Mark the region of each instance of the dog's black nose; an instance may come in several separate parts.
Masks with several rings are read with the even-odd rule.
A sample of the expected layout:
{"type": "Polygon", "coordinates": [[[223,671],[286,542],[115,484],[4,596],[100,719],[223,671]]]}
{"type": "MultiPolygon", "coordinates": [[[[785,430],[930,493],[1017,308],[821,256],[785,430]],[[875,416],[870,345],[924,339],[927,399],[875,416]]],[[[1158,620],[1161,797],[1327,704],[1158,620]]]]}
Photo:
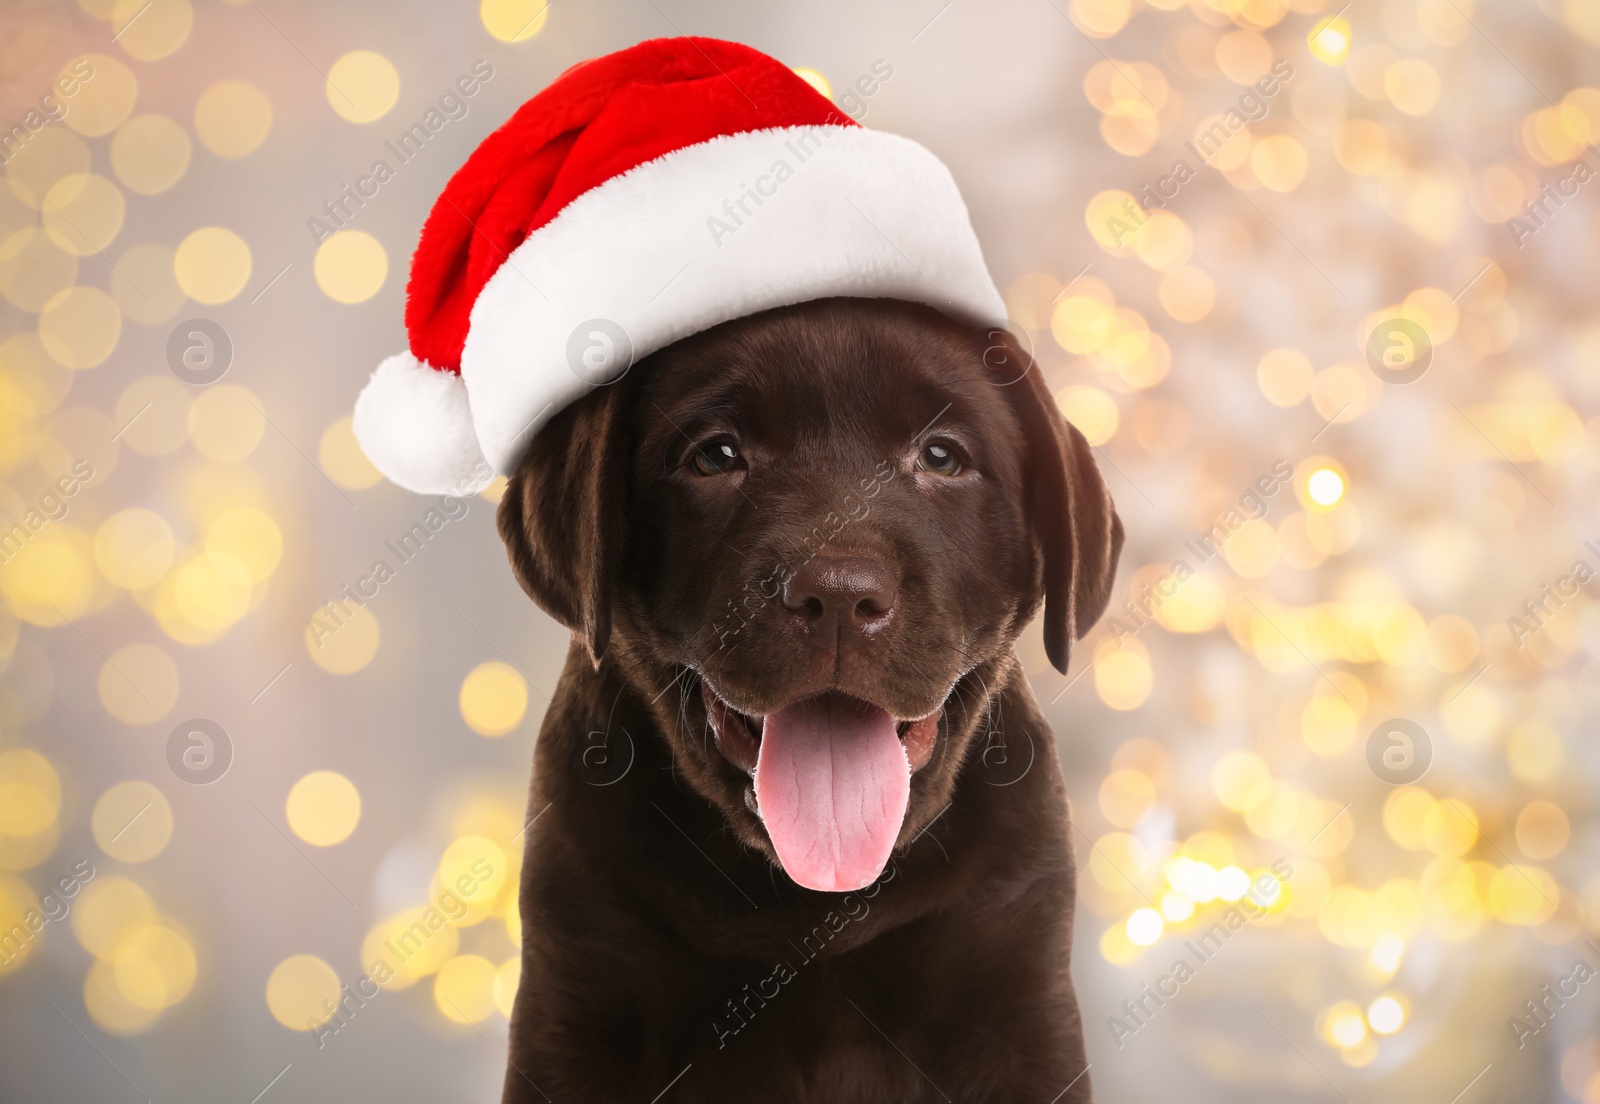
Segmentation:
{"type": "Polygon", "coordinates": [[[786,583],[783,592],[784,605],[811,623],[837,619],[847,627],[868,630],[880,625],[890,616],[896,597],[895,584],[885,564],[870,557],[817,556],[801,567],[786,583]]]}

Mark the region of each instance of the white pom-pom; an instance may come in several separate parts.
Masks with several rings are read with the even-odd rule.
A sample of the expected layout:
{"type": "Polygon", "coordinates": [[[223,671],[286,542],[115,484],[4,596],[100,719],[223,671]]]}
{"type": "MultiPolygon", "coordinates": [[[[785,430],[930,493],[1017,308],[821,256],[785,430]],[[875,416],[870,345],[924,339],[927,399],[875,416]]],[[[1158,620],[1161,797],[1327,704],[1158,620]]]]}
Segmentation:
{"type": "Polygon", "coordinates": [[[353,415],[353,430],[361,447],[373,464],[392,482],[415,493],[463,496],[478,492],[494,478],[494,472],[484,456],[474,428],[466,387],[458,374],[430,367],[407,352],[384,359],[356,400],[353,415]]]}

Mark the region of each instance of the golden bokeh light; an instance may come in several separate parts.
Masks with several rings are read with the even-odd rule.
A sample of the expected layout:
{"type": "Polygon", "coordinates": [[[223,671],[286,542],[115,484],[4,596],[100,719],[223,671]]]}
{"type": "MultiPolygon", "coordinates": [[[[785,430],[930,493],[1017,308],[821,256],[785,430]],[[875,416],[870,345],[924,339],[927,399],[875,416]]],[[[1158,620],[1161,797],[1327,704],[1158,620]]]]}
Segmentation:
{"type": "Polygon", "coordinates": [[[437,1007],[446,1018],[456,1023],[473,1024],[486,1020],[496,1009],[495,987],[499,971],[490,961],[480,956],[471,954],[453,957],[440,967],[434,982],[434,996],[437,1007]]]}
{"type": "Polygon", "coordinates": [[[110,654],[98,673],[98,692],[101,703],[108,713],[125,724],[140,726],[151,724],[166,716],[176,702],[179,688],[179,673],[176,665],[162,649],[151,643],[137,642],[123,646],[110,654]]]}
{"type": "Polygon", "coordinates": [[[333,603],[332,608],[319,611],[308,622],[305,634],[307,651],[318,666],[333,674],[351,674],[364,668],[377,652],[380,640],[379,623],[367,608],[346,602],[333,603]]]}
{"type": "Polygon", "coordinates": [[[358,50],[346,54],[337,59],[329,69],[325,90],[329,104],[340,117],[356,123],[370,123],[386,115],[399,97],[401,85],[399,74],[392,63],[382,55],[372,51],[358,50]]]}
{"type": "Polygon", "coordinates": [[[1298,350],[1280,347],[1263,354],[1257,365],[1257,382],[1264,396],[1275,405],[1281,407],[1292,407],[1303,401],[1310,393],[1314,372],[1313,366],[1304,354],[1298,350]]]}
{"type": "Polygon", "coordinates": [[[1390,65],[1383,74],[1384,91],[1397,108],[1408,115],[1419,116],[1428,114],[1438,102],[1442,85],[1438,71],[1429,63],[1420,59],[1406,59],[1390,65]]]}
{"type": "Polygon", "coordinates": [[[1262,184],[1274,191],[1291,192],[1305,180],[1309,166],[1309,159],[1305,148],[1298,139],[1288,135],[1276,135],[1263,138],[1252,146],[1250,154],[1251,169],[1262,184]]]}
{"type": "Polygon", "coordinates": [[[121,229],[127,205],[120,191],[110,180],[93,173],[72,173],[54,182],[46,192],[42,206],[43,226],[57,247],[81,257],[98,254],[111,244],[121,229]]]}
{"type": "Polygon", "coordinates": [[[478,665],[469,672],[462,683],[458,699],[459,708],[464,721],[474,732],[486,737],[499,737],[515,730],[522,722],[528,703],[527,683],[517,670],[502,662],[490,661],[478,665]]]}
{"type": "Polygon", "coordinates": [[[140,377],[129,383],[118,398],[114,418],[122,428],[121,441],[136,452],[148,456],[166,456],[180,448],[188,438],[190,391],[170,374],[140,377]]]}
{"type": "MultiPolygon", "coordinates": [[[[0,244],[0,292],[12,306],[29,313],[38,313],[58,297],[72,290],[79,270],[79,258],[56,245],[42,227],[20,231],[0,244]]],[[[70,339],[63,339],[62,345],[70,347],[70,339]]]]}
{"type": "Polygon", "coordinates": [[[1131,0],[1071,0],[1068,11],[1075,25],[1086,34],[1094,38],[1109,38],[1121,30],[1127,23],[1132,13],[1131,0]]]}
{"type": "Polygon", "coordinates": [[[189,0],[116,0],[110,16],[115,41],[131,57],[148,62],[167,57],[179,49],[187,39],[194,23],[194,12],[189,0]]]}
{"type": "MultiPolygon", "coordinates": [[[[114,961],[109,958],[98,958],[91,966],[85,981],[83,995],[86,1010],[94,1024],[103,1031],[115,1036],[131,1036],[140,1034],[155,1024],[161,1015],[161,1009],[142,1007],[128,998],[118,986],[114,961]]],[[[130,967],[130,978],[134,974],[130,967]]]]}
{"type": "Polygon", "coordinates": [[[226,79],[212,84],[200,95],[195,108],[194,123],[196,134],[207,150],[224,159],[238,159],[248,156],[261,146],[271,132],[273,121],[273,110],[270,98],[260,88],[244,80],[226,79]]]}
{"type": "Polygon", "coordinates": [[[251,582],[259,583],[270,577],[280,562],[283,550],[282,534],[272,516],[252,507],[235,507],[224,512],[211,523],[205,534],[204,546],[207,553],[228,557],[242,566],[251,582]]]}
{"type": "Polygon", "coordinates": [[[1536,722],[1526,722],[1513,728],[1507,740],[1506,754],[1513,774],[1520,780],[1528,782],[1544,782],[1554,777],[1565,760],[1564,744],[1561,735],[1546,725],[1536,722]]]}
{"type": "Polygon", "coordinates": [[[1120,711],[1132,711],[1145,703],[1154,688],[1154,677],[1148,652],[1137,639],[1128,639],[1119,650],[1112,638],[1107,637],[1097,646],[1093,663],[1095,687],[1102,701],[1113,709],[1120,711]]]}
{"type": "Polygon", "coordinates": [[[27,748],[14,748],[0,753],[0,836],[21,837],[35,836],[55,824],[60,813],[61,799],[61,785],[58,773],[48,759],[37,751],[27,748]]]}
{"type": "Polygon", "coordinates": [[[381,244],[373,237],[360,231],[344,230],[327,237],[317,249],[314,260],[314,273],[318,286],[329,298],[344,304],[360,303],[370,298],[384,285],[388,269],[387,256],[381,244]]]}
{"type": "Polygon", "coordinates": [[[830,84],[825,76],[814,68],[798,67],[791,70],[814,89],[820,95],[831,100],[833,96],[830,84]]]}
{"type": "Polygon", "coordinates": [[[1116,256],[1127,256],[1133,253],[1132,238],[1142,221],[1141,209],[1136,199],[1125,191],[1114,189],[1097,193],[1085,207],[1085,223],[1091,235],[1104,251],[1116,256]]]}
{"type": "Polygon", "coordinates": [[[1173,633],[1205,633],[1216,627],[1224,614],[1227,598],[1222,584],[1209,575],[1201,574],[1184,581],[1169,598],[1163,601],[1156,613],[1155,621],[1173,633]]]}
{"type": "Polygon", "coordinates": [[[466,914],[453,922],[461,926],[473,926],[494,915],[496,899],[511,883],[511,864],[504,850],[498,844],[484,836],[468,834],[456,839],[445,850],[440,860],[436,874],[439,885],[459,894],[466,907],[466,914]]]}
{"type": "Polygon", "coordinates": [[[353,431],[352,418],[347,415],[336,420],[323,433],[318,446],[318,461],[322,468],[335,483],[346,489],[357,490],[371,487],[382,480],[382,475],[361,449],[353,431]]]}
{"type": "Polygon", "coordinates": [[[1120,413],[1114,400],[1106,393],[1096,388],[1084,386],[1074,386],[1063,389],[1055,396],[1058,407],[1065,418],[1082,432],[1091,445],[1102,445],[1115,435],[1120,421],[1120,413]]]}
{"type": "Polygon", "coordinates": [[[1165,928],[1165,921],[1161,913],[1151,907],[1141,907],[1129,915],[1125,925],[1128,938],[1135,946],[1148,947],[1159,941],[1165,928]]]}
{"type": "Polygon", "coordinates": [[[1496,920],[1509,925],[1530,926],[1544,922],[1556,912],[1561,890],[1549,873],[1541,868],[1523,865],[1508,865],[1493,872],[1485,901],[1496,920]]]}
{"type": "Polygon", "coordinates": [[[1359,1007],[1350,1001],[1341,1001],[1326,1011],[1323,1018],[1325,1035],[1329,1042],[1341,1048],[1354,1048],[1366,1040],[1368,1027],[1365,1018],[1359,1007]]]}
{"type": "Polygon", "coordinates": [[[550,5],[548,0],[480,0],[479,11],[483,26],[493,37],[503,42],[513,43],[527,40],[537,34],[545,25],[550,5]]]}
{"type": "Polygon", "coordinates": [[[143,508],[128,508],[113,514],[100,526],[95,539],[95,560],[102,574],[115,585],[128,590],[140,590],[155,585],[167,573],[173,562],[176,546],[171,527],[159,514],[143,508]]]}
{"type": "Polygon", "coordinates": [[[1545,861],[1555,858],[1566,846],[1571,837],[1571,825],[1566,812],[1553,801],[1537,799],[1528,804],[1518,813],[1515,823],[1515,835],[1519,849],[1529,858],[1536,861],[1545,861]]]}
{"type": "Polygon", "coordinates": [[[286,816],[291,830],[305,842],[321,847],[333,846],[346,840],[356,828],[361,814],[361,800],[357,788],[343,775],[328,769],[305,775],[293,785],[286,800],[286,816]]]}
{"type": "Polygon", "coordinates": [[[361,959],[376,981],[385,972],[389,976],[382,983],[386,989],[405,989],[436,972],[457,953],[460,942],[460,932],[437,907],[427,906],[409,909],[377,925],[368,932],[362,944],[361,959]]]}
{"type": "Polygon", "coordinates": [[[1235,751],[1224,754],[1213,767],[1212,776],[1213,788],[1219,801],[1228,809],[1241,812],[1247,807],[1250,796],[1257,786],[1270,780],[1272,773],[1264,761],[1252,753],[1235,751]]]}
{"type": "Polygon", "coordinates": [[[173,119],[158,113],[133,116],[117,130],[110,144],[111,163],[118,180],[130,190],[143,195],[157,195],[170,189],[182,178],[190,163],[192,148],[187,131],[173,119]]]}
{"type": "Polygon", "coordinates": [[[1392,1035],[1403,1027],[1408,1017],[1406,1007],[1400,998],[1392,994],[1384,994],[1374,999],[1368,1007],[1366,1017],[1369,1025],[1373,1031],[1381,1035],[1392,1035]]]}
{"type": "Polygon", "coordinates": [[[1244,578],[1258,579],[1266,577],[1276,567],[1279,557],[1277,531],[1260,519],[1251,517],[1243,522],[1223,547],[1223,556],[1235,573],[1244,578]]]}
{"type": "Polygon", "coordinates": [[[242,291],[250,276],[252,265],[250,250],[244,240],[231,230],[219,227],[206,227],[190,232],[177,247],[173,260],[173,269],[177,283],[186,295],[200,303],[214,305],[228,302],[242,291]]]}
{"type": "Polygon", "coordinates": [[[1266,37],[1254,29],[1241,28],[1223,35],[1217,42],[1215,57],[1219,71],[1235,84],[1250,85],[1267,75],[1273,60],[1273,49],[1266,37]]]}
{"type": "Polygon", "coordinates": [[[170,576],[171,596],[178,615],[204,633],[219,633],[229,628],[248,611],[252,592],[250,574],[243,564],[230,556],[207,550],[186,556],[170,576]]]}
{"type": "Polygon", "coordinates": [[[155,907],[148,893],[136,883],[121,874],[97,873],[96,877],[81,889],[69,918],[74,936],[85,950],[100,959],[109,959],[128,935],[150,924],[156,917],[155,907]]]}
{"type": "Polygon", "coordinates": [[[136,928],[119,942],[111,957],[114,982],[119,992],[133,1005],[152,1010],[165,1009],[183,1000],[191,990],[197,977],[197,957],[191,940],[187,934],[168,921],[136,928]]]}
{"type": "Polygon", "coordinates": [[[1247,827],[1260,838],[1270,840],[1281,839],[1293,831],[1301,815],[1301,794],[1290,782],[1275,779],[1259,784],[1252,789],[1246,800],[1244,819],[1247,827]]]}
{"type": "Polygon", "coordinates": [[[174,823],[171,807],[164,794],[151,783],[140,780],[128,780],[112,786],[96,801],[91,818],[91,827],[95,840],[106,854],[123,863],[137,863],[146,861],[161,853],[171,839],[174,823]]]}
{"type": "Polygon", "coordinates": [[[32,208],[42,208],[50,188],[64,177],[87,172],[91,166],[91,153],[88,144],[74,132],[60,128],[48,128],[35,135],[5,163],[6,178],[13,196],[32,208]]]}
{"type": "Polygon", "coordinates": [[[284,1027],[297,1031],[313,1031],[327,1023],[338,1009],[342,996],[340,978],[331,966],[322,959],[310,954],[295,954],[281,961],[273,968],[266,983],[265,997],[269,1013],[284,1027]]]}
{"type": "Polygon", "coordinates": [[[1349,54],[1352,40],[1350,23],[1341,16],[1319,20],[1308,36],[1308,45],[1313,56],[1324,64],[1332,66],[1343,65],[1349,54]]]}
{"type": "Polygon", "coordinates": [[[1075,294],[1068,294],[1059,299],[1051,314],[1050,326],[1053,336],[1065,351],[1076,354],[1088,354],[1096,351],[1102,347],[1111,334],[1114,321],[1114,303],[1108,292],[1103,292],[1094,285],[1088,285],[1075,294]]]}
{"type": "Polygon", "coordinates": [[[0,587],[13,613],[22,620],[41,626],[59,625],[86,612],[94,593],[91,553],[86,540],[76,530],[67,530],[58,523],[54,528],[41,532],[8,561],[0,578],[0,587]]]}
{"type": "Polygon", "coordinates": [[[1427,848],[1437,855],[1458,859],[1472,849],[1479,836],[1478,820],[1475,812],[1463,802],[1455,799],[1445,799],[1434,803],[1427,811],[1423,824],[1423,838],[1427,848]]]}
{"type": "Polygon", "coordinates": [[[1152,213],[1132,239],[1137,256],[1156,271],[1170,271],[1183,265],[1190,259],[1193,251],[1193,236],[1188,225],[1180,217],[1167,211],[1159,210],[1152,213]]]}
{"type": "Polygon", "coordinates": [[[38,419],[57,409],[70,391],[73,382],[71,370],[48,355],[36,333],[23,333],[13,335],[0,343],[0,377],[9,399],[4,407],[7,416],[16,419],[38,419]]]}
{"type": "Polygon", "coordinates": [[[87,137],[100,137],[110,133],[122,125],[132,113],[138,94],[138,81],[130,67],[118,59],[102,54],[88,54],[63,66],[56,81],[73,80],[79,88],[62,123],[78,134],[87,137]],[[89,76],[84,77],[85,67],[89,76]]]}
{"type": "Polygon", "coordinates": [[[1344,496],[1346,489],[1345,479],[1338,470],[1330,466],[1316,468],[1308,474],[1306,482],[1306,494],[1312,503],[1320,507],[1329,508],[1337,504],[1344,496]]]}
{"type": "Polygon", "coordinates": [[[1103,959],[1114,966],[1125,965],[1134,961],[1138,958],[1142,950],[1128,938],[1125,923],[1117,923],[1108,928],[1103,934],[1098,948],[1103,959]]]}
{"type": "Polygon", "coordinates": [[[83,369],[96,367],[104,362],[114,350],[121,335],[121,314],[114,300],[104,292],[92,287],[76,286],[62,291],[43,304],[38,321],[38,333],[43,346],[53,359],[70,368],[83,369]]]}

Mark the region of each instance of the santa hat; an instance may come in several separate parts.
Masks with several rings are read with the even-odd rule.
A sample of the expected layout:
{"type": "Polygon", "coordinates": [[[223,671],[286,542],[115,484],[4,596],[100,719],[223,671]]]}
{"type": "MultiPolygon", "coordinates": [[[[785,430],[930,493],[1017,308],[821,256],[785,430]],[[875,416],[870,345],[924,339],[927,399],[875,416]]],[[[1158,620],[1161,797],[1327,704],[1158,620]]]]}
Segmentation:
{"type": "Polygon", "coordinates": [[[410,350],[383,360],[355,403],[354,430],[365,453],[392,482],[419,493],[471,494],[514,466],[538,428],[564,405],[625,373],[635,361],[684,337],[757,311],[833,296],[886,297],[916,301],[983,324],[1004,318],[1004,306],[984,264],[964,203],[946,167],[909,139],[861,128],[785,65],[747,46],[707,38],[652,40],[571,68],[485,139],[445,188],[427,219],[412,264],[405,318],[410,350]]]}

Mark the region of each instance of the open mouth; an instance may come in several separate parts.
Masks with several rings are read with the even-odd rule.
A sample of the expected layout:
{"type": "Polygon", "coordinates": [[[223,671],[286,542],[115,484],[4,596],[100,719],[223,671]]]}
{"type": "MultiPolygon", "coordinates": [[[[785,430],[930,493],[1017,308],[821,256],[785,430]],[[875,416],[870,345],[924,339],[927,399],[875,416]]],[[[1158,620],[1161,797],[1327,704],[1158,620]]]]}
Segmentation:
{"type": "MultiPolygon", "coordinates": [[[[702,677],[702,694],[719,751],[739,770],[754,777],[767,715],[742,714],[724,701],[702,677]]],[[[914,774],[930,761],[937,739],[939,722],[944,712],[942,707],[919,719],[894,719],[895,731],[904,751],[911,770],[914,774]]],[[[817,699],[838,698],[845,702],[857,701],[842,694],[819,694],[817,699]]]]}
{"type": "Polygon", "coordinates": [[[846,891],[870,885],[883,871],[905,818],[911,775],[929,762],[936,740],[943,707],[922,718],[898,719],[879,706],[838,692],[818,694],[757,717],[734,710],[702,678],[703,695],[719,750],[733,765],[753,778],[744,799],[762,822],[784,869],[799,886],[826,891],[846,891]]]}

